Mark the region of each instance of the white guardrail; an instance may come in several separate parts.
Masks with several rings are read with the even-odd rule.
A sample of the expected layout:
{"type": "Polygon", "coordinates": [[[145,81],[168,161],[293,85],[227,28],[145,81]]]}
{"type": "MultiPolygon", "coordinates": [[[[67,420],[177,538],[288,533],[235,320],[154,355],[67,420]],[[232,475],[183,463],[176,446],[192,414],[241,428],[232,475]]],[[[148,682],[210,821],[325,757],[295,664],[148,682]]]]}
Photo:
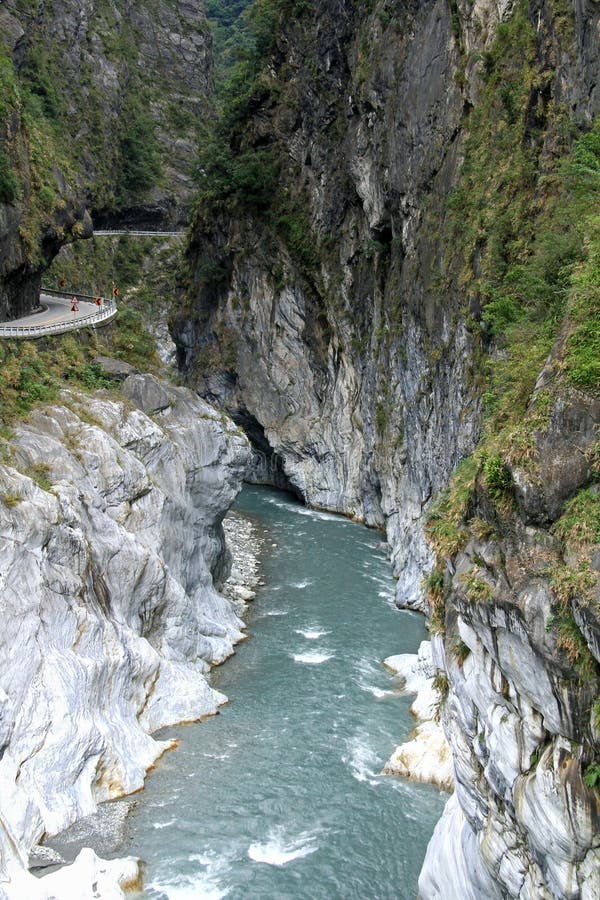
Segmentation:
{"type": "MultiPolygon", "coordinates": [[[[34,338],[52,334],[58,334],[80,329],[84,327],[106,323],[116,316],[117,310],[116,301],[112,299],[102,298],[103,303],[98,312],[72,319],[68,319],[69,311],[65,309],[65,318],[61,321],[46,324],[28,325],[12,325],[8,323],[0,324],[0,339],[21,338],[34,338]]],[[[66,292],[43,288],[42,294],[70,300],[74,294],[66,292]]],[[[88,295],[77,294],[78,299],[84,302],[95,303],[95,298],[88,295]]]]}
{"type": "Polygon", "coordinates": [[[136,236],[151,236],[166,237],[185,236],[186,232],[184,231],[151,231],[117,230],[94,230],[93,235],[94,237],[101,236],[123,236],[127,235],[136,236]]]}

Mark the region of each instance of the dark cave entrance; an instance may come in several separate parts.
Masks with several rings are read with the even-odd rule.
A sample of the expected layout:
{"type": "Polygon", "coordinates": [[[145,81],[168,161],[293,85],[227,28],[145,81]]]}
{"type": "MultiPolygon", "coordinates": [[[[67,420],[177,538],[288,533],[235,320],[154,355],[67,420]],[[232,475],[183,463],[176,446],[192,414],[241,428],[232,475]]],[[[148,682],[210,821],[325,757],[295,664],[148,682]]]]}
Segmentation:
{"type": "Polygon", "coordinates": [[[301,492],[291,482],[284,469],[283,457],[272,448],[265,434],[264,428],[253,415],[243,408],[231,413],[232,418],[244,431],[251,443],[253,456],[250,468],[245,480],[249,483],[269,485],[290,493],[304,504],[305,499],[301,492]]]}

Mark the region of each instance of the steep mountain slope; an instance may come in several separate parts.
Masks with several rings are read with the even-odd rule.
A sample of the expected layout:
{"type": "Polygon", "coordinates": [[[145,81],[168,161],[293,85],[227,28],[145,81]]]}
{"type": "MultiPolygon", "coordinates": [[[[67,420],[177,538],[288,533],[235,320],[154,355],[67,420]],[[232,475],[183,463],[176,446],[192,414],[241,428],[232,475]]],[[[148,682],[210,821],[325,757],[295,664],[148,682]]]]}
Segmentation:
{"type": "Polygon", "coordinates": [[[182,368],[191,383],[230,412],[254,441],[256,478],[286,485],[312,503],[385,526],[392,546],[400,604],[423,605],[423,572],[443,694],[445,727],[454,752],[458,799],[440,824],[421,880],[422,897],[593,897],[599,890],[598,710],[600,622],[597,435],[600,388],[600,235],[597,216],[600,182],[598,4],[540,0],[524,3],[267,2],[259,0],[254,13],[255,51],[230,84],[229,101],[202,164],[203,175],[186,275],[186,300],[171,322],[182,368]],[[450,491],[438,499],[461,459],[466,458],[450,491]]]}
{"type": "MultiPolygon", "coordinates": [[[[193,358],[206,394],[217,397],[243,421],[255,421],[254,437],[284,460],[287,478],[309,501],[385,524],[400,552],[401,596],[414,599],[414,578],[428,555],[413,523],[420,522],[424,505],[475,442],[478,430],[478,391],[464,388],[479,379],[472,360],[481,339],[482,273],[472,272],[474,284],[466,290],[464,269],[513,236],[492,233],[487,221],[468,247],[459,243],[463,216],[454,195],[470,119],[488,79],[495,96],[483,113],[499,123],[497,146],[478,164],[482,186],[489,166],[490,186],[505,202],[489,207],[505,216],[517,189],[528,190],[521,207],[530,202],[537,180],[564,149],[559,136],[571,113],[583,121],[594,110],[597,57],[584,48],[592,23],[583,19],[580,32],[569,18],[537,5],[529,13],[540,24],[526,51],[527,72],[521,72],[523,45],[503,63],[502,35],[494,44],[496,13],[484,4],[461,14],[444,3],[380,5],[366,13],[363,4],[317,4],[315,9],[261,2],[256,56],[240,95],[231,103],[208,159],[190,261],[189,308],[175,321],[184,369],[191,374],[193,358]],[[561,51],[558,26],[579,39],[571,54],[561,51]],[[502,157],[507,169],[516,163],[515,180],[493,178],[502,157]],[[282,14],[286,25],[269,51],[269,34],[282,14]],[[514,101],[509,97],[511,80],[524,86],[514,101]],[[525,147],[520,159],[513,158],[512,141],[525,147]]],[[[474,157],[489,145],[490,136],[478,128],[474,157]]],[[[486,203],[486,187],[479,187],[479,202],[486,203]]]]}
{"type": "Polygon", "coordinates": [[[11,318],[36,305],[40,273],[64,243],[90,234],[91,225],[86,209],[93,211],[96,225],[115,222],[153,225],[184,222],[192,193],[191,179],[200,120],[212,113],[212,44],[202,8],[179,0],[157,0],[151,3],[92,0],[31,4],[16,0],[6,0],[0,12],[0,319],[11,318]]]}

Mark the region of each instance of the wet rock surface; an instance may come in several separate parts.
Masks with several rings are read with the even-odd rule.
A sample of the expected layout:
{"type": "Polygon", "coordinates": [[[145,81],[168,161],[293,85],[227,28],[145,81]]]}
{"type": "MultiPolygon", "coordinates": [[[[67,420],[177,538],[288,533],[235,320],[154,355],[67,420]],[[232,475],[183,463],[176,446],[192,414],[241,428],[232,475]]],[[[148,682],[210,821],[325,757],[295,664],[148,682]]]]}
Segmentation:
{"type": "Polygon", "coordinates": [[[403,692],[416,695],[410,709],[418,724],[408,741],[397,747],[383,769],[384,774],[396,775],[435,785],[446,791],[452,791],[454,783],[452,756],[440,722],[441,699],[434,680],[436,671],[433,662],[430,642],[422,642],[417,654],[405,654],[384,659],[384,666],[394,672],[401,681],[403,692]]]}

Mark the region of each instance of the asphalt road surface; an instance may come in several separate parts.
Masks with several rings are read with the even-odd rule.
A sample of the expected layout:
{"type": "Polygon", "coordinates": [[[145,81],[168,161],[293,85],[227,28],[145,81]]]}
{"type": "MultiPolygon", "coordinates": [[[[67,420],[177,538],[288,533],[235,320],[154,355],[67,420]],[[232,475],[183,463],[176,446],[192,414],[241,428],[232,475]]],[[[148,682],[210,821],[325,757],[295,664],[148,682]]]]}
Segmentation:
{"type": "Polygon", "coordinates": [[[6,324],[12,327],[25,327],[72,322],[98,312],[101,310],[93,302],[80,301],[80,312],[71,312],[71,299],[52,297],[41,293],[40,298],[40,303],[44,310],[11,321],[6,324]]]}

